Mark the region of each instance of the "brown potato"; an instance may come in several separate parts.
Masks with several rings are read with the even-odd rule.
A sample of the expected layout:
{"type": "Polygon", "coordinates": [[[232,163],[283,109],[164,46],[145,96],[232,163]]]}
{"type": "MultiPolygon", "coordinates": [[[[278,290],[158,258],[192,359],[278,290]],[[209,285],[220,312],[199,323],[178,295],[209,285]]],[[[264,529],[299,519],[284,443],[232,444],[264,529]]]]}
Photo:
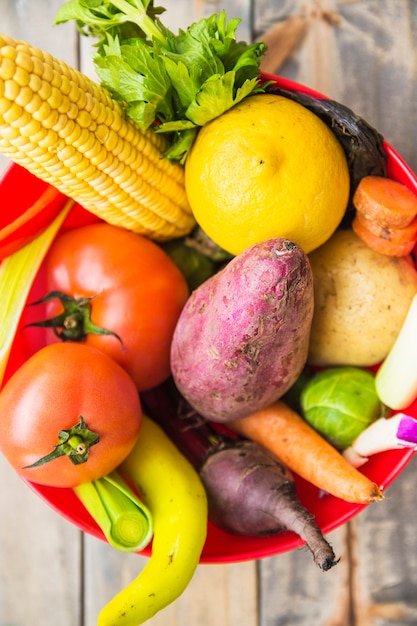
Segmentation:
{"type": "Polygon", "coordinates": [[[388,257],[372,250],[350,230],[339,230],[324,244],[309,255],[313,272],[315,307],[310,337],[308,363],[321,366],[342,365],[370,366],[380,363],[387,355],[399,332],[413,297],[417,292],[417,272],[409,257],[388,257]]]}

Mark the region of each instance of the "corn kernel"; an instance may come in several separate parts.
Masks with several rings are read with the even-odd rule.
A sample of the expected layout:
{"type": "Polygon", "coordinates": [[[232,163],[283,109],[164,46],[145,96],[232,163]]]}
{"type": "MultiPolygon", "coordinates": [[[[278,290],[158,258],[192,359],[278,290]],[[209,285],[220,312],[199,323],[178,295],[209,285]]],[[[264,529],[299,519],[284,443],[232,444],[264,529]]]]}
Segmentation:
{"type": "Polygon", "coordinates": [[[26,86],[21,88],[15,100],[17,104],[18,104],[24,108],[31,102],[33,96],[33,92],[31,88],[28,86],[26,86]]]}
{"type": "Polygon", "coordinates": [[[33,112],[33,116],[35,119],[43,121],[44,120],[48,117],[51,111],[50,105],[45,101],[41,101],[41,103],[37,110],[33,112]]]}
{"type": "Polygon", "coordinates": [[[29,54],[21,50],[17,52],[16,59],[16,64],[30,75],[34,70],[34,63],[32,58],[29,54]]]}
{"type": "Polygon", "coordinates": [[[9,79],[4,81],[4,97],[10,101],[11,102],[15,101],[18,97],[20,91],[20,87],[13,79],[9,79]]]}
{"type": "Polygon", "coordinates": [[[8,109],[3,115],[4,122],[11,125],[18,120],[22,116],[23,110],[20,106],[15,103],[11,103],[8,109]]]}
{"type": "Polygon", "coordinates": [[[83,128],[87,128],[91,126],[92,122],[91,116],[88,112],[84,110],[80,110],[77,120],[78,124],[83,128]]]}
{"type": "Polygon", "coordinates": [[[4,114],[3,119],[5,123],[1,127],[1,133],[0,140],[2,145],[4,141],[5,142],[9,142],[20,135],[19,130],[11,125],[10,126],[7,116],[8,112],[9,114],[10,109],[4,114]]]}
{"type": "Polygon", "coordinates": [[[60,91],[55,87],[51,87],[51,92],[47,100],[52,108],[56,110],[58,110],[59,109],[63,99],[63,97],[60,91]]]}
{"type": "Polygon", "coordinates": [[[65,139],[70,136],[74,131],[75,126],[76,128],[76,123],[74,120],[70,119],[65,115],[61,115],[58,121],[60,125],[56,124],[55,128],[61,137],[65,139]]]}
{"type": "Polygon", "coordinates": [[[76,120],[78,118],[79,112],[78,108],[76,104],[68,100],[69,104],[69,106],[66,112],[68,117],[68,118],[76,120]]]}
{"type": "Polygon", "coordinates": [[[17,56],[17,52],[16,48],[12,45],[9,45],[5,44],[2,50],[2,57],[11,61],[15,66],[15,61],[17,56]]]}
{"type": "Polygon", "coordinates": [[[25,105],[25,110],[33,115],[39,108],[42,104],[42,100],[41,99],[37,93],[33,93],[32,100],[25,105]]]}
{"type": "Polygon", "coordinates": [[[53,75],[53,70],[51,66],[47,63],[44,63],[43,67],[42,78],[46,83],[50,83],[52,81],[53,75]]]}

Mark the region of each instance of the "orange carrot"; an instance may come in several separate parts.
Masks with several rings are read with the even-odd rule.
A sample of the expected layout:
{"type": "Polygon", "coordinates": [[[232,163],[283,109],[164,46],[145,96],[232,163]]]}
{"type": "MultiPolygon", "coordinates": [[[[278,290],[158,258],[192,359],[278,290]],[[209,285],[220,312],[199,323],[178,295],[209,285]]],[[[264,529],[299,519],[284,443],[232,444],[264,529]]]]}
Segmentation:
{"type": "Polygon", "coordinates": [[[291,470],[317,487],[334,496],[353,503],[366,504],[380,500],[384,497],[380,488],[351,464],[301,417],[281,400],[264,409],[227,424],[233,430],[243,436],[265,447],[279,459],[291,470]]]}
{"type": "Polygon", "coordinates": [[[376,227],[370,227],[368,218],[364,218],[360,213],[357,213],[352,223],[352,229],[361,240],[370,248],[384,255],[401,257],[406,256],[413,250],[416,244],[415,240],[401,240],[400,230],[406,230],[407,227],[403,228],[391,229],[392,234],[390,240],[388,237],[375,234],[376,227]]]}
{"type": "Polygon", "coordinates": [[[417,196],[409,189],[404,185],[392,179],[376,176],[367,176],[360,180],[353,196],[353,203],[357,211],[361,213],[368,218],[376,222],[384,228],[389,228],[404,227],[408,226],[417,215],[417,196]]]}
{"type": "Polygon", "coordinates": [[[368,218],[358,211],[355,217],[360,222],[373,234],[386,240],[391,241],[396,244],[404,244],[413,242],[415,244],[417,240],[417,217],[413,219],[409,225],[404,227],[398,227],[386,228],[382,226],[377,222],[368,218]]]}

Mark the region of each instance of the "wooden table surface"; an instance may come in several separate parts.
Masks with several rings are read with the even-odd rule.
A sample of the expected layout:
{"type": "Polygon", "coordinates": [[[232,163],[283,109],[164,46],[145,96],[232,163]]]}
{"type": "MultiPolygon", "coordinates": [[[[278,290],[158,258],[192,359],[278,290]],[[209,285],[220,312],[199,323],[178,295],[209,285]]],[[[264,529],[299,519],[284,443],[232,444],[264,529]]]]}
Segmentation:
{"type": "MultiPolygon", "coordinates": [[[[415,503],[417,459],[413,459],[401,476],[387,489],[385,503],[368,507],[349,523],[327,535],[342,561],[327,574],[317,570],[306,548],[253,562],[221,565],[200,565],[184,596],[147,623],[157,626],[417,626],[417,520],[415,503]]],[[[225,8],[229,17],[242,17],[239,33],[240,39],[262,38],[270,44],[264,68],[302,82],[350,106],[376,127],[417,172],[417,2],[408,0],[188,0],[165,0],[165,20],[171,28],[183,27],[200,17],[225,8]]],[[[99,540],[84,535],[48,507],[24,485],[0,457],[0,626],[94,626],[99,609],[139,573],[145,563],[145,557],[121,554],[99,540]]],[[[46,50],[93,75],[89,40],[80,41],[73,24],[51,26],[62,0],[0,0],[0,30],[46,50]]],[[[5,157],[0,157],[0,169],[6,166],[5,157]]]]}

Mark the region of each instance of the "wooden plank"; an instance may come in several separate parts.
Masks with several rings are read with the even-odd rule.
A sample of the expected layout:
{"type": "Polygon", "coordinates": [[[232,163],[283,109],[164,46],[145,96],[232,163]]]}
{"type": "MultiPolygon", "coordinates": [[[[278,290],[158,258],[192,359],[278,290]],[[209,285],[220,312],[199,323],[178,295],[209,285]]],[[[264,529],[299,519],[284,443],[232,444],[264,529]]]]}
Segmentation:
{"type": "Polygon", "coordinates": [[[1,455],[0,458],[0,624],[5,625],[22,626],[29,624],[71,626],[81,626],[82,605],[80,601],[82,596],[81,559],[81,534],[76,528],[59,516],[35,495],[19,478],[1,455]]]}
{"type": "Polygon", "coordinates": [[[400,477],[387,489],[385,501],[369,507],[355,519],[352,525],[352,611],[357,626],[411,626],[417,624],[417,540],[415,530],[415,503],[414,499],[417,465],[417,457],[414,457],[400,477]]]}
{"type": "MultiPolygon", "coordinates": [[[[256,565],[252,561],[247,563],[216,565],[199,565],[191,582],[179,599],[158,613],[146,623],[150,626],[183,626],[187,625],[210,626],[218,623],[224,626],[258,626],[257,615],[257,592],[256,565]]],[[[87,626],[94,623],[100,610],[114,595],[137,577],[142,571],[148,559],[137,555],[125,555],[118,553],[105,543],[86,537],[85,616],[87,626]]]]}
{"type": "Polygon", "coordinates": [[[105,604],[113,598],[116,594],[133,580],[134,580],[143,566],[145,559],[135,554],[126,554],[119,552],[106,543],[85,534],[84,539],[85,550],[84,555],[85,560],[84,569],[84,584],[85,622],[86,626],[96,624],[98,614],[105,604]]]}
{"type": "Polygon", "coordinates": [[[308,554],[303,550],[277,556],[260,562],[260,580],[261,626],[289,626],[293,624],[301,626],[365,626],[410,626],[416,623],[417,611],[417,543],[413,521],[415,481],[417,458],[414,458],[402,475],[387,489],[385,502],[371,505],[346,525],[329,534],[328,538],[341,560],[339,564],[327,573],[322,573],[308,563],[308,554]]]}
{"type": "MultiPolygon", "coordinates": [[[[75,626],[82,624],[82,537],[80,532],[41,501],[17,476],[1,456],[0,461],[0,492],[2,515],[0,521],[0,623],[24,626],[29,623],[33,624],[75,626]]],[[[2,0],[1,32],[39,47],[72,64],[77,64],[77,38],[73,24],[52,28],[53,19],[62,1],[58,0],[38,0],[35,4],[18,0],[2,0]]],[[[0,174],[9,162],[5,157],[0,157],[0,174]]]]}
{"type": "Polygon", "coordinates": [[[336,555],[342,560],[327,573],[318,569],[306,547],[260,561],[260,626],[309,626],[313,625],[318,626],[354,626],[343,620],[349,609],[349,560],[346,552],[347,548],[346,536],[347,526],[328,534],[327,538],[333,547],[336,555]]]}

